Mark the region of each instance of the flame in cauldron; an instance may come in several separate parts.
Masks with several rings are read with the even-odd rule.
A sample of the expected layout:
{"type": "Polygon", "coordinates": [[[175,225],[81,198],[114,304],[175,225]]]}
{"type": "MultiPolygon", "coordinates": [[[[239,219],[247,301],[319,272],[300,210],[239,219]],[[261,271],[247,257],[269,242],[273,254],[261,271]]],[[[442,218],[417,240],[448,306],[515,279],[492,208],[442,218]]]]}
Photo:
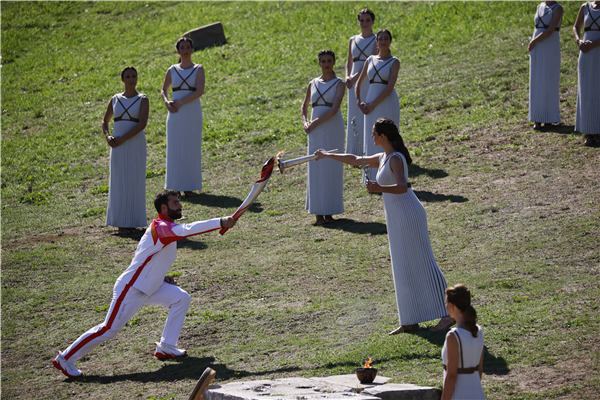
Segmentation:
{"type": "Polygon", "coordinates": [[[374,368],[371,365],[372,361],[371,357],[367,357],[369,358],[368,361],[365,361],[364,368],[369,368],[367,369],[374,368]]]}

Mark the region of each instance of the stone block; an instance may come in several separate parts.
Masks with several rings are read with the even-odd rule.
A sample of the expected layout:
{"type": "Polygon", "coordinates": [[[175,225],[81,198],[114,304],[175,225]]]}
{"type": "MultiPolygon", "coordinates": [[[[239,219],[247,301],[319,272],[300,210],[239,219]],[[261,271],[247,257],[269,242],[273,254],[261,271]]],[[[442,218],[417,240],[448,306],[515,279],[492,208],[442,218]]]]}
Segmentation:
{"type": "Polygon", "coordinates": [[[389,378],[378,376],[372,384],[360,384],[355,374],[326,377],[300,378],[286,378],[270,380],[240,381],[207,388],[204,394],[204,400],[354,400],[440,400],[441,390],[431,387],[424,387],[408,384],[388,384],[389,378]]]}
{"type": "Polygon", "coordinates": [[[227,42],[225,36],[223,27],[220,21],[212,24],[191,30],[183,34],[182,37],[187,37],[192,39],[194,43],[194,50],[198,50],[213,46],[213,45],[224,44],[227,42]]]}

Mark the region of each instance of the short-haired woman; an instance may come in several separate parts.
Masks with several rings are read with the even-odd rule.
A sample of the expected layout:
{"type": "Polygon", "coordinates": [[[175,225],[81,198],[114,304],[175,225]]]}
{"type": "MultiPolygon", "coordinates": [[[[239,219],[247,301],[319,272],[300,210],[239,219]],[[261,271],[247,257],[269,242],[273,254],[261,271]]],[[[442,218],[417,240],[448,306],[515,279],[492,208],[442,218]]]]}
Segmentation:
{"type": "Polygon", "coordinates": [[[107,225],[118,227],[118,234],[124,234],[135,232],[135,227],[143,227],[147,226],[146,211],[146,139],[144,129],[147,123],[149,112],[149,102],[147,97],[136,90],[138,75],[136,69],[130,66],[123,69],[121,73],[121,79],[124,84],[125,89],[123,93],[115,94],[109,102],[102,121],[102,130],[110,148],[110,163],[109,196],[106,221],[107,225]],[[112,135],[110,134],[109,123],[114,115],[114,125],[112,135]]]}
{"type": "Polygon", "coordinates": [[[183,37],[176,42],[176,49],[179,56],[179,63],[171,66],[166,73],[161,92],[164,103],[168,110],[167,123],[167,150],[165,188],[183,192],[186,197],[197,195],[193,190],[201,190],[203,186],[201,153],[202,149],[202,125],[203,121],[202,108],[199,98],[203,95],[205,84],[205,73],[202,65],[193,63],[191,58],[194,50],[193,40],[183,37]],[[168,90],[172,86],[172,100],[168,100],[168,90]]]}
{"type": "MultiPolygon", "coordinates": [[[[370,129],[378,118],[388,118],[394,121],[397,126],[399,125],[400,113],[399,99],[394,87],[396,83],[400,66],[400,61],[391,55],[390,48],[392,41],[392,33],[386,29],[382,29],[377,32],[376,37],[378,49],[378,55],[369,56],[365,63],[355,86],[357,104],[364,115],[364,144],[366,156],[371,156],[382,151],[370,138],[371,134],[370,129]],[[362,84],[368,79],[370,84],[367,94],[362,92],[362,84]]],[[[365,180],[375,179],[376,170],[371,169],[365,180]]]]}
{"type": "MultiPolygon", "coordinates": [[[[340,109],[345,90],[344,82],[334,73],[335,53],[331,50],[323,50],[318,53],[318,60],[322,73],[319,77],[312,80],[308,86],[301,110],[303,126],[308,136],[308,154],[312,154],[320,148],[333,149],[340,149],[344,146],[345,132],[344,121],[340,109]],[[308,109],[309,103],[312,108],[309,119],[308,115],[308,109]]],[[[330,161],[323,163],[309,163],[307,168],[308,174],[307,185],[306,208],[309,213],[316,216],[316,225],[334,222],[332,214],[340,214],[344,212],[343,196],[343,165],[330,161]]]]}
{"type": "MultiPolygon", "coordinates": [[[[364,151],[364,115],[360,110],[356,101],[355,86],[364,64],[368,57],[377,53],[376,37],[372,30],[375,19],[375,13],[371,10],[367,8],[360,11],[357,16],[358,21],[361,29],[361,33],[350,38],[349,43],[348,57],[346,63],[346,78],[345,83],[348,90],[347,113],[347,131],[346,148],[345,152],[357,155],[362,155],[361,152],[364,151]]],[[[364,80],[362,85],[361,92],[364,95],[368,94],[369,84],[368,80],[364,80]]]]}

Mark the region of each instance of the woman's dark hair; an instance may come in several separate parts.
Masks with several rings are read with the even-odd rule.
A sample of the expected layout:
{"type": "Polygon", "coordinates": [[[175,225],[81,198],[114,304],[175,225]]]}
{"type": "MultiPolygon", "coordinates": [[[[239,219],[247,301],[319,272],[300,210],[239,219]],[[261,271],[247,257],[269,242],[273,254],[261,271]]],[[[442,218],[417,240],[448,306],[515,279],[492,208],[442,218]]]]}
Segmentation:
{"type": "Polygon", "coordinates": [[[319,62],[321,58],[323,55],[329,55],[333,57],[333,61],[335,62],[335,58],[336,59],[334,51],[330,50],[321,50],[318,54],[318,58],[319,62]]]}
{"type": "Polygon", "coordinates": [[[381,29],[377,31],[376,36],[377,41],[381,33],[385,33],[389,35],[390,41],[392,41],[392,35],[390,31],[386,29],[381,29]]]}
{"type": "Polygon", "coordinates": [[[375,121],[374,128],[378,135],[384,134],[387,138],[392,144],[395,150],[401,153],[404,157],[408,165],[412,164],[412,159],[408,150],[404,144],[402,137],[400,136],[398,128],[394,121],[388,118],[380,118],[375,121]]]}
{"type": "Polygon", "coordinates": [[[126,66],[121,72],[121,79],[123,79],[126,71],[129,70],[133,70],[136,74],[137,76],[137,70],[132,66],[126,66]]]}
{"type": "Polygon", "coordinates": [[[375,15],[373,11],[368,8],[367,8],[360,10],[357,16],[357,18],[360,22],[360,16],[366,14],[370,15],[372,19],[372,21],[375,21],[375,15]]]}
{"type": "Polygon", "coordinates": [[[179,196],[179,192],[178,191],[170,190],[163,190],[156,195],[154,201],[154,205],[158,213],[161,213],[161,205],[165,204],[168,208],[168,200],[169,196],[179,196]]]}
{"type": "Polygon", "coordinates": [[[471,304],[471,294],[468,288],[460,283],[446,289],[447,302],[452,304],[460,310],[463,315],[466,324],[473,337],[476,338],[478,333],[477,320],[477,315],[476,311],[471,304]]]}
{"type": "MultiPolygon", "coordinates": [[[[194,46],[193,41],[191,38],[185,37],[180,37],[177,41],[175,46],[178,51],[179,49],[180,43],[184,42],[188,42],[190,45],[193,52],[194,46]]],[[[181,61],[181,57],[179,57],[178,62],[179,64],[181,61]]]]}
{"type": "Polygon", "coordinates": [[[185,37],[180,37],[177,41],[175,46],[178,51],[180,43],[187,41],[193,49],[194,47],[193,41],[191,38],[185,37]]]}

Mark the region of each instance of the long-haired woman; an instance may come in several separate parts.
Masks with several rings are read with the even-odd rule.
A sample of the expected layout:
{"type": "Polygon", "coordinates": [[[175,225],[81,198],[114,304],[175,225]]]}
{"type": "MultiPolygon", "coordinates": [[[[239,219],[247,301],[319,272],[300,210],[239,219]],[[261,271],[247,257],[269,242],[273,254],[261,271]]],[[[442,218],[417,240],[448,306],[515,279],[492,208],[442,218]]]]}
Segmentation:
{"type": "Polygon", "coordinates": [[[146,139],[144,129],[147,123],[149,112],[149,102],[147,97],[136,90],[138,75],[134,67],[129,66],[124,68],[121,73],[121,79],[124,84],[125,89],[123,93],[115,94],[108,103],[102,122],[102,130],[110,148],[110,166],[109,195],[106,224],[117,227],[120,234],[124,234],[135,231],[135,227],[143,227],[147,226],[145,190],[146,186],[146,139]],[[109,123],[114,115],[114,123],[112,135],[110,134],[109,123]]]}
{"type": "MultiPolygon", "coordinates": [[[[364,115],[360,110],[356,101],[355,86],[365,62],[368,57],[377,53],[376,37],[372,30],[372,27],[375,21],[375,13],[371,10],[367,8],[362,10],[356,15],[361,29],[361,33],[350,38],[349,42],[348,57],[346,63],[346,78],[345,83],[348,90],[347,115],[347,128],[346,153],[361,155],[361,151],[364,151],[364,115]]],[[[361,93],[366,96],[369,86],[369,82],[365,79],[362,84],[361,93]]]]}
{"type": "MultiPolygon", "coordinates": [[[[344,82],[334,73],[335,53],[331,50],[323,50],[318,53],[318,61],[322,72],[321,76],[312,80],[307,87],[306,95],[301,108],[303,127],[308,136],[308,155],[321,148],[332,149],[341,149],[344,144],[344,121],[340,109],[345,90],[344,82]],[[308,109],[309,103],[312,108],[309,119],[308,115],[308,109]]],[[[340,214],[344,212],[343,195],[343,166],[334,162],[328,161],[320,164],[309,163],[307,169],[308,173],[307,186],[306,208],[310,214],[316,215],[316,225],[333,222],[332,214],[340,214]]]]}
{"type": "Polygon", "coordinates": [[[457,326],[448,332],[442,352],[442,357],[444,364],[444,380],[442,400],[458,399],[462,400],[474,399],[479,400],[485,398],[481,382],[483,370],[483,355],[484,341],[482,329],[477,323],[477,314],[471,303],[471,293],[466,286],[458,284],[446,289],[446,308],[450,316],[456,320],[457,326]]]}
{"type": "Polygon", "coordinates": [[[444,302],[445,279],[435,260],[430,242],[425,209],[409,186],[408,167],[412,160],[394,121],[388,118],[380,118],[375,123],[372,130],[374,144],[382,148],[383,152],[363,157],[350,154],[337,154],[329,153],[321,149],[315,152],[316,160],[331,159],[355,166],[363,165],[377,170],[376,181],[366,181],[366,189],[372,193],[383,193],[383,198],[399,320],[399,327],[388,333],[391,335],[416,330],[420,322],[442,318],[435,331],[448,327],[454,322],[446,313],[444,302]]]}
{"type": "MultiPolygon", "coordinates": [[[[357,104],[364,115],[364,148],[365,155],[370,156],[381,152],[382,148],[374,144],[370,138],[371,134],[370,130],[378,118],[389,118],[399,125],[400,113],[399,99],[394,87],[396,83],[400,66],[400,61],[391,55],[390,48],[392,41],[392,33],[386,29],[382,29],[377,32],[376,37],[378,49],[378,55],[369,56],[365,63],[355,86],[357,104]],[[362,92],[362,83],[369,80],[369,88],[366,94],[362,92]]],[[[375,179],[376,170],[370,170],[369,175],[366,179],[375,179]]]]}
{"type": "Polygon", "coordinates": [[[194,50],[192,39],[181,37],[176,43],[176,49],[179,56],[179,63],[171,66],[166,73],[161,92],[163,100],[168,111],[167,122],[167,148],[165,189],[183,191],[185,196],[195,196],[194,190],[199,190],[203,188],[201,155],[202,147],[202,125],[203,121],[202,108],[199,98],[203,95],[205,84],[205,75],[203,65],[193,63],[191,58],[194,50]],[[168,91],[172,86],[172,100],[168,100],[168,91]]]}

